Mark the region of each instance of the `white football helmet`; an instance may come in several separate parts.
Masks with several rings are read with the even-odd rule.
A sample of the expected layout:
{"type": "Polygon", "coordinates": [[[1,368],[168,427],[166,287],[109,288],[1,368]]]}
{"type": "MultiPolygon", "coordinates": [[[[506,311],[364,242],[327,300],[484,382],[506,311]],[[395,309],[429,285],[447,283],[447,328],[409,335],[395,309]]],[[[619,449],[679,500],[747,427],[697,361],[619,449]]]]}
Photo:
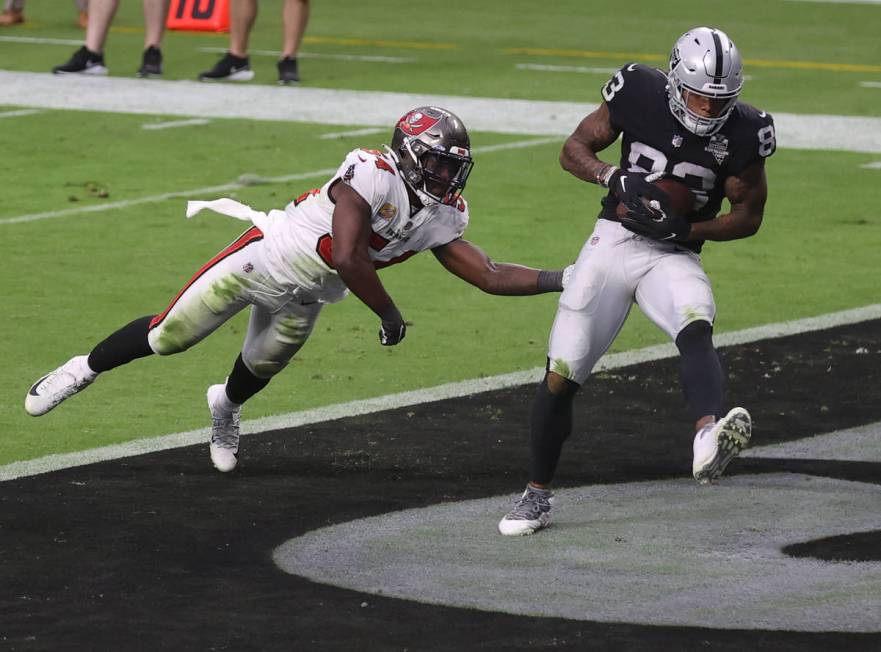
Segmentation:
{"type": "Polygon", "coordinates": [[[738,49],[728,36],[720,30],[708,27],[698,27],[688,31],[677,40],[671,52],[668,77],[668,97],[670,110],[683,126],[698,136],[709,136],[719,131],[732,112],[743,85],[742,62],[738,49]],[[706,117],[688,109],[688,97],[691,93],[711,98],[727,100],[716,117],[706,117]]]}

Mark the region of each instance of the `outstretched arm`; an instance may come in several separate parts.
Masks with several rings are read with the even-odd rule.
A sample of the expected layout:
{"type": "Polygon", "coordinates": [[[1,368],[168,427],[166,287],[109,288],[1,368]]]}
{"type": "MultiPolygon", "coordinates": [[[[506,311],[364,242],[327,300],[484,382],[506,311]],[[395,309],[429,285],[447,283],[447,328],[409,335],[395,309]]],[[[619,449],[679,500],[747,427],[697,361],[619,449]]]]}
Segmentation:
{"type": "Polygon", "coordinates": [[[382,344],[392,345],[403,339],[405,330],[403,317],[384,288],[369,257],[368,248],[372,231],[370,224],[370,206],[358,193],[345,183],[339,182],[332,187],[331,194],[335,207],[332,220],[333,260],[335,269],[348,288],[380,318],[382,323],[380,338],[382,344]]]}
{"type": "Polygon", "coordinates": [[[728,177],[725,182],[724,192],[731,205],[731,209],[728,213],[720,215],[713,219],[692,224],[690,240],[708,240],[721,241],[739,239],[754,235],[760,227],[768,191],[763,158],[747,168],[737,176],[728,177]]]}
{"type": "Polygon", "coordinates": [[[466,240],[457,239],[432,250],[435,256],[448,271],[485,292],[497,295],[531,295],[562,290],[564,270],[540,270],[515,264],[494,262],[476,245],[466,240]]]}

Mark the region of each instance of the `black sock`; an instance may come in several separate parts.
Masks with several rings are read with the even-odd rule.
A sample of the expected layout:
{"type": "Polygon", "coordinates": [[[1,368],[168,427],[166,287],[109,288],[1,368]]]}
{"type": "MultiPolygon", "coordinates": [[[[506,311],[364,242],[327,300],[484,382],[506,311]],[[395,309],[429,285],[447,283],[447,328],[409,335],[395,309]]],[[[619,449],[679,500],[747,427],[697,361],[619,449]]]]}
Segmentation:
{"type": "Polygon", "coordinates": [[[235,403],[241,404],[260,391],[270,382],[269,378],[264,379],[256,377],[246,366],[240,353],[234,364],[232,372],[230,373],[226,383],[226,393],[228,398],[235,403]]]}
{"type": "Polygon", "coordinates": [[[94,347],[88,358],[89,367],[96,372],[102,372],[107,371],[136,359],[150,355],[154,353],[149,345],[147,335],[150,322],[154,316],[150,315],[135,320],[118,330],[94,347]]]}
{"type": "Polygon", "coordinates": [[[676,344],[680,352],[680,365],[681,381],[684,393],[695,422],[706,415],[713,415],[719,418],[722,414],[723,392],[723,375],[718,355],[713,346],[712,339],[712,326],[707,322],[702,320],[691,323],[680,332],[676,339],[676,344]]]}
{"type": "Polygon", "coordinates": [[[572,405],[574,396],[579,386],[575,382],[567,381],[567,389],[561,394],[551,394],[546,375],[538,388],[533,405],[531,421],[531,459],[530,478],[533,483],[546,484],[551,482],[561,454],[563,444],[570,434],[572,427],[572,405]]]}

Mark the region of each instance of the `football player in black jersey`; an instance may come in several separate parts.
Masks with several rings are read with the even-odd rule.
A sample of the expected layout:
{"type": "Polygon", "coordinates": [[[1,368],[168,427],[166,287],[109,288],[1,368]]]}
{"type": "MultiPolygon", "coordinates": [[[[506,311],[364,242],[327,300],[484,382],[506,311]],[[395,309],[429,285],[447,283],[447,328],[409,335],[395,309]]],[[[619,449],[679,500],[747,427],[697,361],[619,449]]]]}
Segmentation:
{"type": "Polygon", "coordinates": [[[550,336],[547,373],[539,387],[532,411],[530,483],[514,508],[498,524],[502,535],[528,535],[548,524],[552,494],[549,488],[564,442],[572,430],[572,398],[617,335],[634,303],[678,345],[683,389],[695,422],[693,475],[699,483],[711,483],[748,442],[751,432],[750,414],[740,406],[723,413],[722,369],[711,339],[715,308],[710,282],[701,266],[699,253],[705,240],[731,240],[752,236],[760,227],[767,195],[764,160],[776,150],[772,116],[738,100],[743,83],[741,57],[733,42],[721,30],[700,26],[681,36],[673,47],[667,72],[634,63],[621,67],[602,88],[602,104],[579,124],[564,146],[560,158],[563,168],[582,180],[608,188],[594,232],[582,248],[571,280],[561,297],[550,336]],[[691,211],[675,212],[670,197],[652,182],[663,176],[684,183],[694,195],[691,211]],[[597,157],[621,136],[621,160],[616,166],[597,157]],[[730,211],[719,214],[723,197],[730,202],[730,211]]]}

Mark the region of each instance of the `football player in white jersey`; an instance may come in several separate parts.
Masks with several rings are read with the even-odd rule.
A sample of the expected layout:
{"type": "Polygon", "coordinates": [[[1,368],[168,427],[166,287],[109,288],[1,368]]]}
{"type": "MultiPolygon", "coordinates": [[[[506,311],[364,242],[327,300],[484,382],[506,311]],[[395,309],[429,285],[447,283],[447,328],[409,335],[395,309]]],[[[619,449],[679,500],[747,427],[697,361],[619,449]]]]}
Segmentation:
{"type": "Polygon", "coordinates": [[[550,486],[564,442],[572,430],[572,398],[617,335],[634,303],[676,343],[680,353],[682,386],[695,422],[692,474],[699,483],[713,482],[751,437],[750,414],[740,406],[723,412],[722,369],[711,339],[715,308],[711,287],[698,255],[705,240],[721,241],[749,237],[760,229],[767,192],[764,162],[776,150],[772,116],[738,100],[743,83],[741,54],[722,30],[699,26],[680,37],[673,48],[667,72],[634,63],[621,67],[602,89],[603,103],[581,122],[562,148],[561,165],[578,178],[608,188],[594,232],[581,249],[571,280],[561,296],[549,343],[548,370],[534,400],[532,417],[530,482],[513,509],[498,524],[502,535],[528,535],[548,525],[551,506],[550,486]],[[694,200],[690,211],[681,215],[671,208],[669,196],[651,183],[662,174],[688,187],[694,200]],[[618,166],[601,161],[596,154],[611,145],[622,135],[621,159],[618,166]],[[730,212],[719,214],[723,198],[730,202],[730,212]]]}
{"type": "Polygon", "coordinates": [[[492,261],[479,247],[462,238],[468,219],[468,206],[461,194],[473,166],[469,136],[462,122],[451,112],[437,107],[422,107],[406,113],[396,124],[391,144],[385,151],[358,149],[349,153],[337,172],[323,187],[308,191],[282,209],[263,213],[229,199],[188,202],[188,218],[204,208],[252,222],[253,226],[204,265],[161,313],[138,318],[101,341],[89,354],[77,356],[32,384],[24,405],[32,416],[40,416],[91,384],[99,374],[150,354],[168,355],[184,351],[206,337],[244,307],[252,306],[244,346],[225,382],[208,387],[207,398],[213,421],[210,449],[211,461],[221,472],[231,471],[237,463],[241,406],[289,363],[308,337],[323,305],[341,300],[350,290],[379,317],[379,342],[387,347],[398,344],[406,334],[405,319],[377,276],[377,268],[401,262],[416,253],[430,249],[448,271],[488,293],[500,295],[529,295],[563,290],[564,270],[543,270],[492,261]]]}

